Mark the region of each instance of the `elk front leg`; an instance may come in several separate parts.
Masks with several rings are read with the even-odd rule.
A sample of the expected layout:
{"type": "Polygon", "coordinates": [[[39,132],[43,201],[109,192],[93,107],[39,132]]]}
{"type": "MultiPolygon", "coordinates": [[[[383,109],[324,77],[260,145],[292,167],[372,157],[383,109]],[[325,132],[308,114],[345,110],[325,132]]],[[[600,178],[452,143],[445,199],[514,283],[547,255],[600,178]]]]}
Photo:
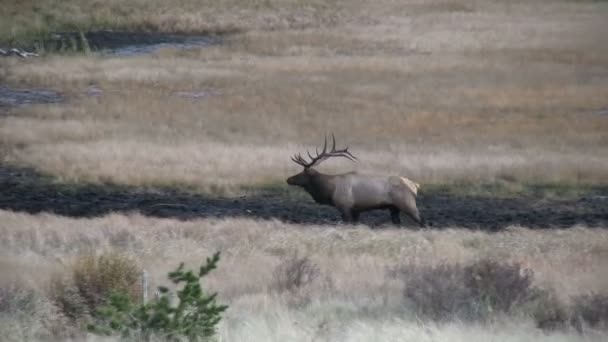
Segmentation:
{"type": "Polygon", "coordinates": [[[360,214],[360,212],[355,210],[351,210],[351,215],[353,224],[354,223],[358,223],[360,214]]]}
{"type": "Polygon", "coordinates": [[[342,221],[346,223],[347,222],[351,223],[353,222],[357,222],[359,218],[359,212],[355,211],[350,208],[339,208],[339,210],[341,214],[342,221]]]}

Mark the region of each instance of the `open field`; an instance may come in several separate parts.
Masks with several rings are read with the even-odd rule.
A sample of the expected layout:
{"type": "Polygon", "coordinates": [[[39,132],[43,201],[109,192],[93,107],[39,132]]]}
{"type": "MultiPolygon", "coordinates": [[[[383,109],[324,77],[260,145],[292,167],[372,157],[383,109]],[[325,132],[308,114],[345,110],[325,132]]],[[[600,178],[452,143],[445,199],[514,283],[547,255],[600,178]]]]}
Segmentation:
{"type": "MultiPolygon", "coordinates": [[[[251,341],[309,340],[314,339],[332,341],[402,340],[406,341],[433,340],[443,341],[475,339],[479,340],[530,341],[537,339],[575,341],[581,338],[575,331],[540,333],[522,316],[518,334],[512,334],[513,322],[499,320],[496,325],[467,327],[461,323],[435,324],[431,321],[417,321],[411,308],[403,298],[403,287],[408,281],[391,272],[404,266],[421,267],[447,262],[451,264],[468,263],[483,259],[520,263],[535,272],[534,285],[554,289],[566,303],[573,296],[595,292],[604,294],[608,287],[607,269],[608,233],[605,229],[578,228],[534,231],[523,228],[514,228],[495,234],[461,229],[414,231],[391,229],[376,231],[362,226],[346,227],[289,225],[281,222],[244,219],[207,219],[184,222],[133,215],[114,214],[95,219],[72,219],[45,214],[33,215],[0,211],[2,261],[0,268],[4,282],[17,280],[43,293],[54,272],[66,272],[79,256],[113,251],[129,255],[150,272],[151,285],[168,283],[164,275],[182,261],[193,268],[218,249],[223,255],[219,268],[204,282],[209,288],[219,291],[221,300],[231,305],[225,322],[220,329],[220,340],[251,341]],[[276,269],[295,254],[307,256],[318,269],[318,276],[292,292],[282,292],[276,282],[276,269]]],[[[588,341],[601,340],[599,332],[589,332],[588,341]]]]}
{"type": "MultiPolygon", "coordinates": [[[[480,261],[514,262],[534,272],[532,285],[554,293],[569,320],[577,317],[576,298],[586,295],[608,296],[608,40],[608,2],[600,1],[541,0],[537,1],[416,0],[410,1],[243,1],[154,0],[153,1],[23,1],[0,8],[0,46],[33,46],[55,33],[104,29],[218,35],[220,44],[188,49],[170,48],[131,57],[105,55],[96,51],[53,53],[30,59],[0,58],[0,331],[10,340],[99,340],[82,332],[51,297],[54,276],[70,274],[75,262],[86,256],[120,252],[150,272],[152,287],[166,282],[165,274],[182,261],[194,267],[215,251],[223,252],[219,267],[205,282],[230,307],[218,330],[219,341],[604,341],[607,335],[608,313],[596,326],[574,327],[568,319],[555,329],[540,329],[540,319],[526,305],[488,320],[432,319],[421,316],[406,294],[412,270],[441,265],[468,265],[480,261]],[[362,225],[339,225],[336,210],[314,204],[301,190],[288,189],[284,179],[300,170],[288,157],[319,145],[328,132],[334,132],[340,146],[348,145],[360,162],[330,161],[319,168],[328,172],[394,173],[423,184],[417,204],[433,226],[426,230],[394,229],[385,211],[362,216],[362,225]],[[296,290],[284,291],[277,283],[277,271],[296,254],[314,265],[315,277],[296,290]],[[35,92],[18,98],[14,90],[48,89],[41,104],[25,104],[35,92]],[[7,301],[15,283],[27,300],[7,301]]],[[[553,302],[546,302],[546,315],[551,317],[553,302]]]]}
{"type": "MultiPolygon", "coordinates": [[[[463,3],[468,10],[441,2],[436,5],[374,5],[369,10],[363,2],[348,5],[349,11],[370,13],[363,18],[347,14],[332,26],[319,23],[305,28],[268,31],[253,30],[227,38],[223,45],[187,51],[166,49],[154,55],[129,58],[105,58],[94,56],[54,56],[28,61],[5,59],[0,62],[0,76],[13,86],[45,86],[61,92],[70,99],[65,103],[9,109],[11,115],[1,118],[0,137],[7,163],[32,167],[69,181],[106,182],[134,185],[182,185],[202,189],[280,182],[298,168],[287,160],[291,154],[319,144],[324,133],[334,131],[340,143],[348,144],[361,161],[358,165],[336,164],[339,170],[354,168],[371,173],[380,170],[402,174],[425,184],[458,182],[557,183],[590,184],[607,181],[607,117],[593,114],[605,108],[608,91],[608,52],[600,29],[607,10],[605,3],[535,2],[535,4],[494,2],[487,4],[463,3]],[[181,92],[208,92],[199,99],[180,96],[181,92]],[[92,86],[98,96],[86,95],[92,86]],[[381,10],[392,15],[372,16],[381,10]]],[[[255,9],[243,9],[254,16],[255,9]]]]}

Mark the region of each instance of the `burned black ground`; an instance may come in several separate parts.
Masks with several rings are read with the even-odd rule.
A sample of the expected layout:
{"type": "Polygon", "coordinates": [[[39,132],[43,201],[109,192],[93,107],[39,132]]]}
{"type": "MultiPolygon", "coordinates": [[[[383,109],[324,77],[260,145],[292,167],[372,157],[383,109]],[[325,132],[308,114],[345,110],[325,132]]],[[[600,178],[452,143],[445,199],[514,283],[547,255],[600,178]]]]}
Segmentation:
{"type": "MultiPolygon", "coordinates": [[[[295,196],[288,191],[258,191],[250,195],[235,197],[213,195],[175,189],[147,189],[112,185],[59,183],[51,178],[27,169],[19,169],[5,165],[0,167],[0,209],[31,213],[47,212],[70,217],[93,217],[116,212],[137,212],[147,216],[187,220],[199,218],[229,218],[239,217],[261,219],[277,219],[288,223],[305,224],[339,224],[339,214],[334,208],[316,205],[312,200],[302,196],[295,196]]],[[[585,194],[568,199],[548,198],[533,195],[502,197],[460,195],[444,190],[433,190],[419,194],[418,205],[421,213],[431,225],[430,229],[440,229],[444,227],[459,227],[495,231],[514,225],[536,228],[550,228],[571,227],[578,224],[594,227],[608,227],[608,187],[598,187],[585,194]]],[[[377,228],[390,227],[390,215],[383,210],[361,214],[361,223],[377,228]]],[[[405,227],[417,227],[413,222],[405,221],[405,227]]]]}

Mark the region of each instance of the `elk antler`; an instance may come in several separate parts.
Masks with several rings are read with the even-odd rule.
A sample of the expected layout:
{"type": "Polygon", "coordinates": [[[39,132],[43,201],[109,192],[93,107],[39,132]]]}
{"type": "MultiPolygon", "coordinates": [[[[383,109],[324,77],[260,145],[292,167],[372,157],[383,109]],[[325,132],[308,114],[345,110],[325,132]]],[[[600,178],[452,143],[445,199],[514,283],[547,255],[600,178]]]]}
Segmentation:
{"type": "Polygon", "coordinates": [[[315,158],[307,151],[308,156],[311,160],[310,162],[306,162],[306,160],[300,154],[294,155],[291,159],[296,163],[304,167],[305,168],[309,168],[316,165],[329,158],[334,157],[344,157],[352,161],[356,161],[358,159],[348,151],[348,147],[340,150],[336,150],[336,146],[334,134],[332,132],[332,146],[331,151],[327,152],[327,135],[325,138],[323,148],[320,154],[317,149],[315,158]]]}

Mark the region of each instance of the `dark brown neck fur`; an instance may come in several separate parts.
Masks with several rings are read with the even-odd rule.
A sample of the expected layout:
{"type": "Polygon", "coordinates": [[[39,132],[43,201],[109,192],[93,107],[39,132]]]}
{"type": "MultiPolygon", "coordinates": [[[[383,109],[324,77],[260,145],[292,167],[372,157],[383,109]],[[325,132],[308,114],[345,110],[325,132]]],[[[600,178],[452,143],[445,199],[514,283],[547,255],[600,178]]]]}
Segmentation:
{"type": "Polygon", "coordinates": [[[335,185],[333,181],[333,176],[318,173],[311,177],[311,184],[305,187],[305,189],[312,197],[316,203],[328,205],[333,205],[333,199],[332,199],[335,188],[335,185]]]}

